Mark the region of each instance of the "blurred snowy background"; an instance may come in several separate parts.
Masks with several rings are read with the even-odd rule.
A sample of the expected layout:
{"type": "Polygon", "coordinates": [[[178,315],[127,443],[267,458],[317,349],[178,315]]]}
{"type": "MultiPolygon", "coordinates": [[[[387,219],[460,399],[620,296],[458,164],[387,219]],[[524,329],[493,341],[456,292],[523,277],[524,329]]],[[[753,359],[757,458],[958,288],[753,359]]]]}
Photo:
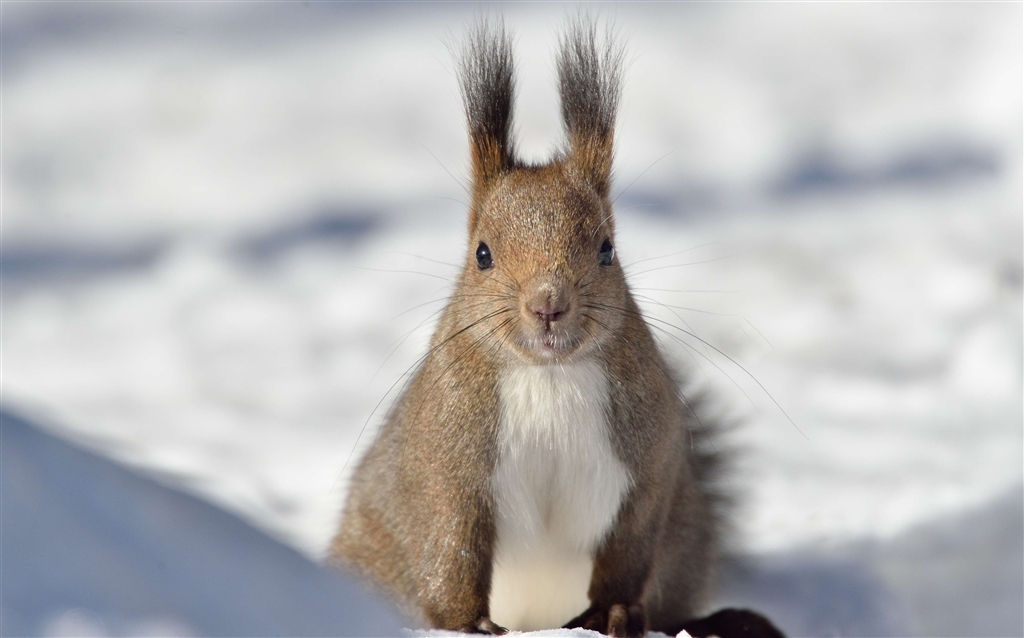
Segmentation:
{"type": "MultiPolygon", "coordinates": [[[[732,443],[743,451],[729,485],[741,494],[734,560],[726,570],[717,602],[755,604],[794,634],[909,635],[1021,635],[1024,558],[1022,383],[1022,5],[1018,4],[700,4],[600,4],[629,42],[630,60],[617,140],[618,250],[666,349],[697,385],[710,387],[722,412],[744,421],[732,443]],[[744,368],[676,329],[692,330],[744,368]]],[[[369,441],[382,413],[374,408],[422,352],[464,247],[466,140],[448,43],[481,11],[501,12],[517,34],[519,138],[526,157],[543,160],[561,142],[552,61],[556,31],[573,6],[292,2],[194,3],[32,3],[2,5],[2,406],[61,436],[236,514],[314,560],[320,557],[337,522],[351,451],[369,441]]]]}

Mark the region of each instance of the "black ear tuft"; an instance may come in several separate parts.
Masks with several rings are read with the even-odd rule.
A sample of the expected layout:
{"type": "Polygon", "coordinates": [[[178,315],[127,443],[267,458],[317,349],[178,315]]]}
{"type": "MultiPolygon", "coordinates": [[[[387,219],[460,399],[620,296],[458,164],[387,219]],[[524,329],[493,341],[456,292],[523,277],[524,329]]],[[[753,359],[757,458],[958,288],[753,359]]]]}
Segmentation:
{"type": "Polygon", "coordinates": [[[569,163],[579,170],[602,197],[607,196],[610,187],[615,119],[621,92],[621,73],[624,51],[609,29],[600,45],[598,41],[596,22],[588,16],[580,15],[570,21],[563,36],[557,65],[563,122],[569,141],[567,156],[569,163]]]}
{"type": "Polygon", "coordinates": [[[514,68],[511,37],[505,29],[503,21],[499,19],[494,25],[483,19],[468,30],[459,61],[459,81],[468,123],[473,167],[474,187],[479,188],[496,175],[514,166],[516,162],[511,135],[514,93],[514,68]]]}

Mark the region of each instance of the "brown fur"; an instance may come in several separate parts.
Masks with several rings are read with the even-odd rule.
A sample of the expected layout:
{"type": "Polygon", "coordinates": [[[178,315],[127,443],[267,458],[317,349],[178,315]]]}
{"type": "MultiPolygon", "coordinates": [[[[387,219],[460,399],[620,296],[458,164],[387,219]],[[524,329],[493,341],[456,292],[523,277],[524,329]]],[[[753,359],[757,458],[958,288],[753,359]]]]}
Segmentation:
{"type": "Polygon", "coordinates": [[[478,632],[500,631],[489,619],[488,601],[495,539],[494,502],[490,481],[497,461],[498,379],[501,369],[526,362],[554,364],[590,357],[600,361],[610,381],[608,425],[612,448],[634,480],[609,533],[597,549],[589,592],[591,606],[570,623],[617,635],[639,635],[648,627],[671,632],[697,615],[705,605],[718,547],[717,511],[703,471],[710,463],[694,451],[693,439],[703,435],[631,294],[617,258],[602,266],[597,257],[605,240],[615,245],[610,189],[613,127],[619,90],[620,49],[598,47],[594,26],[580,19],[569,26],[558,65],[568,149],[548,165],[524,166],[515,159],[510,138],[513,78],[510,40],[501,27],[472,30],[463,58],[461,79],[469,126],[474,182],[465,265],[421,367],[386,419],[377,439],[355,472],[342,523],[330,550],[332,560],[364,573],[432,627],[478,632]],[[475,256],[482,241],[490,249],[494,266],[482,270],[475,256]]]}

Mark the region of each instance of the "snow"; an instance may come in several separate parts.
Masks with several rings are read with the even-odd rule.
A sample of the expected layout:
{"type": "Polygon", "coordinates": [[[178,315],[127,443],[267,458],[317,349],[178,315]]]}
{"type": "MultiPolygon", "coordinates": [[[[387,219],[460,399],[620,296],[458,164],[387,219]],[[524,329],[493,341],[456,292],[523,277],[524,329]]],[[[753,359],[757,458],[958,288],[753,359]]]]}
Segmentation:
{"type": "Polygon", "coordinates": [[[3,509],[2,532],[4,594],[0,608],[0,630],[5,635],[101,636],[232,635],[398,635],[404,623],[389,605],[365,593],[352,577],[321,567],[235,517],[196,498],[167,488],[53,437],[15,415],[0,413],[2,424],[3,509]]]}
{"type": "MultiPolygon", "coordinates": [[[[1023,482],[1021,7],[1016,4],[830,4],[617,4],[601,9],[629,39],[631,56],[617,142],[618,252],[667,352],[727,415],[742,421],[729,442],[741,452],[728,486],[741,494],[734,547],[740,566],[724,578],[718,601],[743,600],[774,611],[789,631],[905,635],[1022,633],[1019,556],[1024,534],[1017,508],[1023,482]]],[[[466,141],[446,41],[481,9],[470,5],[266,4],[3,4],[3,404],[55,433],[220,506],[316,560],[337,524],[354,447],[364,447],[407,370],[421,354],[462,253],[466,141]]],[[[565,5],[502,6],[522,59],[518,129],[526,156],[544,158],[560,138],[550,54],[565,5]]]]}

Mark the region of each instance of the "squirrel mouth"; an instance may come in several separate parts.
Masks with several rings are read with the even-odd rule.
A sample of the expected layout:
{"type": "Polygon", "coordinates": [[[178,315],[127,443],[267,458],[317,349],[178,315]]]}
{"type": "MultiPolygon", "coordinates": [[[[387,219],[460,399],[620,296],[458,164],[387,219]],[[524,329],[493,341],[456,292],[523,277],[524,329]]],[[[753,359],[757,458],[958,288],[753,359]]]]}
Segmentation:
{"type": "Polygon", "coordinates": [[[546,332],[531,339],[526,339],[520,342],[524,349],[530,352],[535,356],[539,356],[546,359],[569,353],[576,349],[578,342],[567,335],[558,334],[553,332],[546,332]]]}

